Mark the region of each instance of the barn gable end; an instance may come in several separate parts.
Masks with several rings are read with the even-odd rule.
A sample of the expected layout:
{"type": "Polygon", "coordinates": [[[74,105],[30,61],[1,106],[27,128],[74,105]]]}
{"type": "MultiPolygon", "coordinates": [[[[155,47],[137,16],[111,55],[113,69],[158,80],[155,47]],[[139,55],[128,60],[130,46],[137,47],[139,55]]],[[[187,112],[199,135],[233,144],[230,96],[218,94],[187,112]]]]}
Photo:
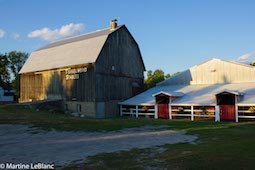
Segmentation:
{"type": "Polygon", "coordinates": [[[119,100],[123,100],[133,96],[137,94],[143,90],[143,81],[144,77],[143,73],[145,70],[144,65],[140,51],[138,46],[136,42],[131,35],[125,26],[123,26],[116,31],[110,34],[96,62],[95,70],[96,78],[96,101],[98,101],[97,107],[105,107],[106,113],[107,115],[116,116],[111,114],[115,113],[119,113],[117,111],[113,112],[111,111],[113,107],[119,110],[119,109],[115,107],[118,104],[119,100]],[[108,101],[106,105],[104,101],[108,101]]]}
{"type": "Polygon", "coordinates": [[[215,58],[195,66],[172,77],[158,84],[159,85],[184,85],[215,84],[235,83],[248,82],[255,82],[255,68],[251,66],[222,60],[215,58]]]}

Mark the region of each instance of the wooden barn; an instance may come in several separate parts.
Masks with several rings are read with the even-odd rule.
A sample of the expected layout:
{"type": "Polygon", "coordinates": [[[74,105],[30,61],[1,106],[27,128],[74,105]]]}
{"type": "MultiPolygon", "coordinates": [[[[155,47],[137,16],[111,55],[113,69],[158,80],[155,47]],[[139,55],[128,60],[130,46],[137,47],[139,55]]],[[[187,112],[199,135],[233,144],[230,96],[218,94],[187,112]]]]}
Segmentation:
{"type": "Polygon", "coordinates": [[[96,117],[100,118],[117,116],[119,112],[118,102],[131,97],[137,94],[143,90],[143,85],[145,66],[137,43],[125,25],[117,25],[117,20],[112,20],[109,28],[55,42],[47,45],[31,53],[28,59],[20,71],[20,102],[28,102],[42,100],[62,100],[64,109],[68,111],[82,113],[88,116],[96,117]]]}
{"type": "Polygon", "coordinates": [[[121,110],[121,115],[144,116],[158,118],[174,119],[187,118],[192,120],[209,118],[218,121],[234,121],[238,122],[240,120],[255,119],[255,67],[248,65],[217,59],[212,59],[210,60],[195,66],[168,79],[159,83],[154,87],[136,96],[122,102],[120,102],[121,110]]]}

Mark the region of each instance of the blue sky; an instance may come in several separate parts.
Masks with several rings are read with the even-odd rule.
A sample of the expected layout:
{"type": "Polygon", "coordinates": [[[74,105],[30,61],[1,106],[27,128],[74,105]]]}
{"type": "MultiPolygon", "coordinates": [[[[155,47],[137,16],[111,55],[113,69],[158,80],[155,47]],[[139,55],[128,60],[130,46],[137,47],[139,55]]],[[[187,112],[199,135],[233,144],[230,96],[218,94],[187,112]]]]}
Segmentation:
{"type": "Polygon", "coordinates": [[[125,24],[128,28],[138,43],[145,63],[146,69],[149,70],[161,69],[166,73],[172,74],[178,71],[182,71],[211,58],[218,58],[226,60],[236,61],[241,56],[241,60],[253,60],[255,52],[255,1],[241,0],[152,0],[52,0],[0,0],[0,53],[17,50],[31,52],[50,42],[69,36],[93,31],[109,27],[109,23],[111,19],[117,18],[119,24],[125,24]]]}

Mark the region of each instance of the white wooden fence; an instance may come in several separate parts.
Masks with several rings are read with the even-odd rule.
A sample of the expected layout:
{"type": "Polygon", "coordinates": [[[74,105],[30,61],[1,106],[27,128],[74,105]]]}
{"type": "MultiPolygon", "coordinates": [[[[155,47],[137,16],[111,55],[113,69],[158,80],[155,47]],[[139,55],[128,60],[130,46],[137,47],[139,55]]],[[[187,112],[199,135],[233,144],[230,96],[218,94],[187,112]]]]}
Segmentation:
{"type": "Polygon", "coordinates": [[[120,112],[121,116],[128,115],[132,116],[133,117],[137,117],[141,116],[148,117],[154,117],[155,119],[155,109],[154,105],[145,105],[147,106],[141,105],[121,105],[120,112]]]}
{"type": "MultiPolygon", "coordinates": [[[[210,118],[215,120],[216,121],[220,121],[220,115],[219,106],[215,105],[202,106],[196,105],[169,105],[169,119],[180,118],[190,118],[192,121],[198,118],[210,118]]],[[[120,112],[121,116],[143,117],[151,117],[157,119],[158,117],[157,109],[158,105],[121,105],[120,108],[120,112]]],[[[242,119],[243,120],[255,119],[255,105],[236,105],[236,122],[237,122],[242,119]]]]}
{"type": "Polygon", "coordinates": [[[238,119],[255,119],[255,105],[237,105],[238,111],[238,119]]]}

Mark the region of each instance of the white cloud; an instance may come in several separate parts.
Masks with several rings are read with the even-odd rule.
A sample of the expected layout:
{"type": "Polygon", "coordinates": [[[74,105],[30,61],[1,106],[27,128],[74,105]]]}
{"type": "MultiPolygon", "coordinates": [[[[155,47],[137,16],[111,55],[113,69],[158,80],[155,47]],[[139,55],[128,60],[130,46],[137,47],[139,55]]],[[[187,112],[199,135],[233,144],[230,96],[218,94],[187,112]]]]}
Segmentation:
{"type": "Polygon", "coordinates": [[[84,29],[84,25],[80,23],[79,24],[75,24],[71,23],[70,24],[62,26],[60,29],[51,30],[51,29],[46,27],[39,30],[36,30],[28,34],[28,37],[31,38],[40,38],[44,40],[51,41],[52,41],[68,37],[75,35],[82,32],[84,29]]]}
{"type": "Polygon", "coordinates": [[[236,59],[236,62],[248,64],[253,63],[255,60],[255,54],[253,51],[252,53],[248,53],[240,56],[236,59]]]}
{"type": "Polygon", "coordinates": [[[14,39],[18,39],[20,36],[21,35],[17,33],[13,33],[12,36],[14,39]]]}
{"type": "Polygon", "coordinates": [[[3,38],[5,35],[5,31],[1,29],[0,30],[0,38],[3,38]]]}

